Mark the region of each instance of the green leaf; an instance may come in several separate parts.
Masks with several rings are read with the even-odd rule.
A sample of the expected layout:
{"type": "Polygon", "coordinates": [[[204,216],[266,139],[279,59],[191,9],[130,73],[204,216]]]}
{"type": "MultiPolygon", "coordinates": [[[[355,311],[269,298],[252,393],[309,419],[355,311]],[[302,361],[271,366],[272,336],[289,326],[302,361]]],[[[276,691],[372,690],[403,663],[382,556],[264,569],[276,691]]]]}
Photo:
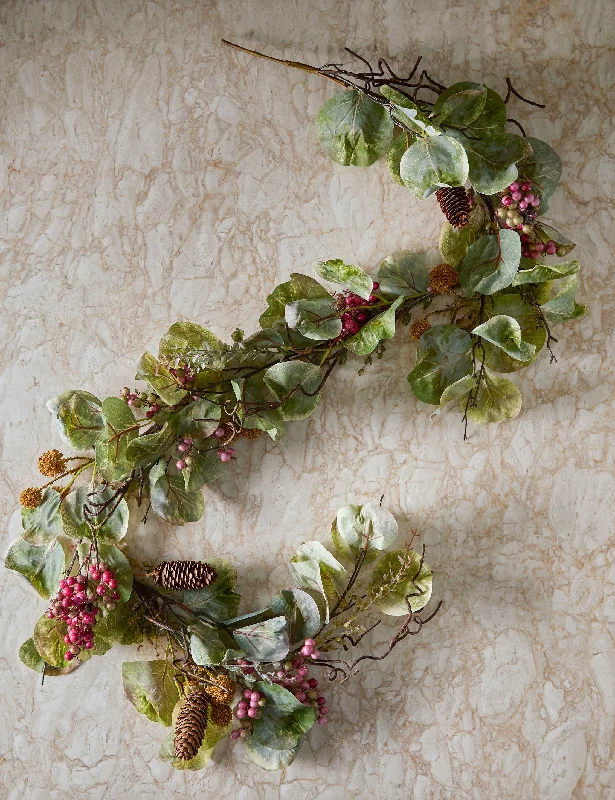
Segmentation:
{"type": "Polygon", "coordinates": [[[106,610],[97,617],[95,632],[95,648],[89,652],[93,655],[103,655],[116,643],[123,646],[141,643],[145,636],[144,619],[134,608],[134,600],[136,603],[136,597],[133,593],[130,603],[121,603],[112,611],[106,610]]]}
{"type": "Polygon", "coordinates": [[[406,132],[404,132],[395,138],[388,149],[386,156],[387,165],[391,176],[395,182],[403,186],[405,185],[400,175],[400,163],[403,156],[406,151],[416,139],[416,137],[406,132]]]}
{"type": "MultiPolygon", "coordinates": [[[[487,94],[484,108],[478,117],[469,125],[469,132],[471,136],[488,137],[504,131],[507,117],[507,111],[505,103],[499,95],[491,89],[487,87],[487,94]]],[[[480,89],[482,84],[467,81],[453,85],[439,96],[439,102],[444,103],[452,93],[470,89],[480,89]]]]}
{"type": "Polygon", "coordinates": [[[332,538],[339,552],[346,557],[355,557],[362,548],[369,550],[383,550],[388,548],[395,540],[398,534],[398,527],[394,516],[387,510],[373,503],[367,503],[362,506],[348,505],[339,509],[332,527],[332,538]]]}
{"type": "Polygon", "coordinates": [[[440,400],[440,410],[433,413],[436,414],[452,401],[457,400],[463,397],[467,399],[468,393],[476,387],[476,381],[475,376],[470,373],[447,387],[442,394],[440,400]]]}
{"type": "Polygon", "coordinates": [[[65,561],[64,550],[56,538],[39,545],[30,544],[23,537],[19,537],[11,543],[5,558],[5,567],[15,571],[24,576],[42,597],[48,598],[57,591],[60,578],[64,569],[65,561]]]}
{"type": "Polygon", "coordinates": [[[360,329],[358,333],[344,340],[344,346],[352,352],[358,355],[368,355],[374,351],[380,341],[387,340],[393,337],[395,333],[395,314],[397,309],[403,301],[405,297],[398,297],[386,310],[371,319],[360,329]]]}
{"type": "Polygon", "coordinates": [[[320,612],[314,599],[306,592],[300,589],[292,589],[290,590],[283,590],[271,600],[269,606],[274,614],[285,617],[289,641],[291,646],[304,642],[306,638],[312,637],[319,631],[321,624],[320,612]]]}
{"type": "Polygon", "coordinates": [[[471,210],[468,222],[463,228],[455,228],[448,222],[444,222],[441,231],[439,245],[441,254],[445,262],[457,269],[470,246],[485,233],[487,221],[487,215],[482,204],[478,204],[471,210]]]}
{"type": "Polygon", "coordinates": [[[172,325],[167,333],[162,338],[159,345],[159,358],[171,362],[182,359],[193,351],[204,350],[218,350],[223,349],[227,346],[209,330],[195,323],[185,321],[181,321],[172,325]]]}
{"type": "Polygon", "coordinates": [[[385,107],[372,100],[359,90],[350,90],[339,93],[328,100],[322,107],[317,118],[317,135],[320,143],[328,157],[339,164],[363,167],[369,166],[385,154],[393,136],[394,125],[385,107]]]}
{"type": "Polygon", "coordinates": [[[451,126],[465,128],[477,119],[484,110],[487,98],[487,87],[480,85],[474,85],[470,86],[466,82],[454,84],[438,97],[434,105],[432,117],[440,124],[444,122],[451,126]]]}
{"type": "Polygon", "coordinates": [[[549,281],[560,279],[578,273],[580,267],[578,261],[575,260],[554,265],[537,263],[532,268],[521,270],[515,275],[512,285],[517,286],[527,284],[538,284],[549,281]]]}
{"type": "MultiPolygon", "coordinates": [[[[497,423],[515,418],[520,412],[522,400],[520,391],[511,381],[489,372],[485,372],[485,376],[479,387],[475,402],[467,408],[467,418],[476,424],[497,423]]],[[[460,405],[465,411],[465,403],[463,399],[460,405]]]]}
{"type": "Polygon", "coordinates": [[[379,292],[388,297],[414,297],[425,292],[429,283],[429,268],[424,255],[419,255],[403,249],[385,257],[380,263],[377,275],[377,280],[380,285],[379,292]]]}
{"type": "Polygon", "coordinates": [[[233,380],[232,385],[236,398],[245,408],[245,415],[243,422],[244,428],[266,430],[274,441],[284,435],[285,427],[279,408],[270,408],[269,406],[275,403],[276,399],[269,388],[264,382],[263,372],[246,379],[233,380]],[[259,404],[257,409],[251,408],[251,404],[259,404]]]}
{"type": "Polygon", "coordinates": [[[33,545],[42,545],[56,538],[62,531],[60,512],[60,505],[61,499],[60,494],[53,489],[47,488],[43,492],[41,505],[33,509],[21,508],[22,524],[24,531],[22,535],[24,540],[33,545]]]}
{"type": "Polygon", "coordinates": [[[528,366],[535,358],[546,342],[546,334],[544,326],[538,324],[536,310],[517,290],[498,294],[487,300],[484,307],[485,315],[490,318],[500,315],[506,315],[513,318],[519,325],[522,340],[534,347],[534,353],[529,360],[523,361],[506,354],[501,348],[488,341],[484,341],[485,355],[485,364],[491,369],[497,372],[513,372],[528,366]]]}
{"type": "Polygon", "coordinates": [[[370,276],[358,266],[347,264],[341,259],[332,259],[325,261],[316,262],[315,267],[318,274],[324,279],[334,283],[342,285],[365,300],[371,295],[373,282],[370,276]]]}
{"type": "Polygon", "coordinates": [[[547,201],[554,192],[560,181],[562,169],[562,163],[558,154],[546,143],[534,137],[526,137],[532,149],[532,153],[525,158],[519,164],[520,173],[524,179],[530,182],[533,188],[540,196],[541,205],[539,213],[543,214],[547,207],[547,201]]]}
{"type": "Polygon", "coordinates": [[[267,702],[263,708],[260,718],[254,720],[252,738],[256,744],[279,750],[289,750],[295,748],[304,734],[313,726],[316,717],[314,709],[309,706],[305,706],[295,698],[293,694],[281,686],[263,681],[259,681],[254,684],[254,690],[262,693],[267,702]]]}
{"type": "Polygon", "coordinates": [[[322,298],[313,300],[301,300],[288,304],[285,311],[286,321],[290,328],[297,331],[307,338],[313,340],[327,340],[337,338],[341,332],[342,326],[341,320],[337,314],[335,302],[331,299],[322,298]]]}
{"type": "Polygon", "coordinates": [[[35,626],[33,634],[33,641],[37,651],[43,660],[52,667],[61,668],[65,668],[67,663],[64,657],[68,649],[68,645],[64,641],[64,636],[66,632],[66,625],[60,623],[55,619],[49,619],[43,614],[38,620],[35,626]]]}
{"type": "Polygon", "coordinates": [[[122,498],[117,505],[114,499],[116,492],[110,487],[98,487],[94,490],[89,484],[78,488],[69,494],[63,502],[60,509],[63,531],[68,536],[74,539],[85,538],[92,541],[93,537],[91,529],[84,516],[84,505],[88,504],[91,511],[100,509],[98,514],[92,518],[97,526],[96,534],[98,541],[102,543],[112,543],[120,541],[126,534],[128,529],[129,510],[126,501],[122,498]]]}
{"type": "Polygon", "coordinates": [[[146,381],[154,392],[158,394],[163,403],[170,405],[177,405],[186,397],[187,391],[179,386],[177,380],[166,367],[161,364],[151,353],[146,352],[142,357],[139,363],[136,379],[146,381]]]}
{"type": "Polygon", "coordinates": [[[413,144],[402,157],[400,165],[400,175],[405,185],[418,197],[422,199],[430,194],[434,187],[451,186],[462,186],[468,178],[468,159],[464,149],[461,144],[451,137],[442,135],[442,136],[423,138],[413,144]]]}
{"type": "Polygon", "coordinates": [[[521,244],[519,236],[515,231],[503,229],[496,234],[481,237],[469,248],[464,258],[459,275],[461,285],[467,293],[476,292],[489,295],[510,286],[518,270],[521,254],[521,244]]]}
{"type": "Polygon", "coordinates": [[[328,621],[329,603],[334,602],[339,598],[346,570],[320,542],[310,541],[301,545],[289,563],[290,570],[297,587],[316,592],[322,599],[325,607],[326,621],[328,621]]]}
{"type": "Polygon", "coordinates": [[[203,515],[205,508],[201,491],[186,491],[184,474],[171,474],[166,471],[166,462],[162,458],[150,471],[149,477],[150,483],[150,501],[155,514],[173,525],[181,525],[185,523],[198,521],[203,515]]]}
{"type": "Polygon", "coordinates": [[[217,451],[211,448],[201,451],[193,450],[192,457],[192,463],[182,471],[186,493],[199,493],[203,485],[214,483],[220,476],[224,469],[224,465],[217,456],[217,451]]]}
{"type": "Polygon", "coordinates": [[[417,364],[407,377],[412,390],[418,400],[438,405],[445,389],[472,371],[472,358],[471,354],[472,342],[470,335],[465,331],[453,325],[437,325],[428,330],[419,340],[417,352],[417,364]]]}
{"type": "Polygon", "coordinates": [[[558,256],[562,257],[569,254],[577,245],[553,228],[542,221],[534,226],[534,232],[539,241],[545,244],[549,241],[553,241],[557,244],[558,256]]]}
{"type": "Polygon", "coordinates": [[[298,273],[292,273],[289,281],[283,283],[277,286],[267,298],[268,309],[260,316],[260,324],[263,329],[273,328],[285,321],[285,307],[289,304],[301,300],[330,299],[331,295],[321,284],[309,276],[298,273]]]}
{"type": "Polygon", "coordinates": [[[131,409],[124,400],[117,397],[110,397],[103,401],[102,408],[103,417],[105,422],[105,438],[96,443],[96,468],[101,477],[108,482],[116,482],[127,478],[134,467],[127,453],[128,446],[138,435],[138,425],[131,409]]]}
{"type": "Polygon", "coordinates": [[[195,663],[199,665],[216,665],[222,663],[229,648],[229,642],[222,638],[221,632],[212,626],[200,625],[199,632],[192,635],[190,641],[190,649],[191,655],[195,663]]]}
{"type": "Polygon", "coordinates": [[[463,146],[467,155],[469,167],[469,179],[471,184],[477,192],[485,194],[494,194],[503,190],[517,178],[518,172],[515,164],[530,153],[529,145],[523,137],[510,133],[501,133],[488,138],[469,138],[458,132],[451,133],[463,146]]]}
{"type": "Polygon", "coordinates": [[[127,697],[137,710],[153,721],[166,726],[171,726],[173,709],[180,698],[174,678],[174,671],[172,666],[169,662],[162,660],[127,662],[122,664],[122,674],[124,690],[127,697]]]}
{"type": "MultiPolygon", "coordinates": [[[[179,759],[175,756],[174,741],[175,735],[172,730],[162,744],[159,754],[159,758],[164,761],[170,762],[175,769],[193,771],[203,769],[211,759],[215,745],[231,731],[231,725],[220,728],[215,725],[211,718],[211,706],[208,706],[208,720],[202,744],[197,753],[192,759],[184,760],[179,759]]],[[[180,701],[176,706],[173,713],[173,724],[175,724],[182,705],[180,701]]]]}
{"type": "Polygon", "coordinates": [[[42,672],[45,662],[36,649],[33,638],[29,638],[20,646],[18,654],[20,659],[24,665],[36,672],[42,672]]]}
{"type": "Polygon", "coordinates": [[[381,94],[389,100],[394,106],[389,110],[394,120],[405,126],[410,128],[418,134],[433,136],[438,136],[441,132],[433,123],[422,111],[419,105],[413,101],[408,97],[390,86],[384,86],[380,87],[381,94]]]}
{"type": "Polygon", "coordinates": [[[97,397],[87,392],[79,390],[70,390],[47,402],[47,406],[50,412],[55,416],[59,433],[63,440],[76,450],[84,450],[92,447],[104,434],[104,422],[101,412],[102,403],[97,397]]]}
{"type": "Polygon", "coordinates": [[[219,421],[221,417],[221,406],[219,402],[212,402],[206,399],[200,399],[188,405],[179,412],[177,419],[177,433],[184,436],[197,435],[205,438],[211,435],[219,425],[219,421]]]}
{"type": "Polygon", "coordinates": [[[506,354],[519,361],[528,362],[534,357],[536,350],[535,346],[522,340],[522,332],[519,324],[513,317],[506,315],[497,315],[492,317],[484,323],[473,329],[473,335],[478,336],[502,349],[506,354]]]}
{"type": "Polygon", "coordinates": [[[133,464],[135,468],[144,467],[148,466],[158,460],[163,453],[173,444],[176,434],[174,427],[165,421],[161,430],[154,433],[139,435],[132,440],[127,447],[126,452],[127,461],[133,464]]]}
{"type": "Polygon", "coordinates": [[[202,614],[218,621],[225,621],[235,616],[238,612],[241,596],[234,591],[236,583],[236,571],[229,563],[219,559],[207,559],[208,563],[216,570],[216,580],[209,586],[196,590],[187,591],[183,594],[182,602],[198,614],[202,614]]]}
{"type": "Polygon", "coordinates": [[[578,318],[584,315],[587,311],[587,306],[577,304],[575,299],[577,288],[577,276],[573,275],[566,282],[560,292],[548,302],[541,306],[542,311],[549,325],[555,325],[570,321],[578,318]]]}
{"type": "Polygon", "coordinates": [[[233,635],[239,647],[250,661],[256,662],[267,661],[279,661],[285,657],[289,650],[289,639],[286,618],[282,615],[265,621],[234,630],[233,635]]]}
{"type": "Polygon", "coordinates": [[[300,748],[300,744],[291,749],[278,749],[266,747],[259,744],[251,737],[247,737],[245,741],[245,748],[252,761],[258,766],[264,769],[271,770],[276,770],[290,766],[294,760],[300,748]]]}
{"type": "Polygon", "coordinates": [[[405,550],[398,550],[384,555],[375,567],[370,584],[370,594],[381,611],[387,615],[396,616],[408,615],[409,607],[413,612],[417,612],[427,605],[432,593],[432,571],[417,552],[405,550]]]}
{"type": "Polygon", "coordinates": [[[280,408],[282,418],[286,421],[306,419],[314,410],[320,398],[319,388],[322,380],[322,369],[318,366],[309,362],[295,361],[290,361],[272,365],[264,374],[264,381],[278,400],[285,400],[280,408]]]}

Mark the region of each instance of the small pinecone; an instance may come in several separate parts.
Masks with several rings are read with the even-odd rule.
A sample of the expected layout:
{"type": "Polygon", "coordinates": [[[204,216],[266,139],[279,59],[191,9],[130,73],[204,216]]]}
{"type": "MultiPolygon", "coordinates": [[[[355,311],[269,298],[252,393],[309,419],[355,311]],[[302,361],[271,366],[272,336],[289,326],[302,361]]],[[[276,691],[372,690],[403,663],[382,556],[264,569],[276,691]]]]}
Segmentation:
{"type": "Polygon", "coordinates": [[[27,488],[22,491],[19,498],[21,506],[27,509],[33,509],[38,507],[42,501],[42,490],[39,488],[27,488]]]}
{"type": "Polygon", "coordinates": [[[183,561],[162,562],[149,574],[158,585],[170,591],[191,590],[202,588],[211,584],[216,579],[216,570],[205,562],[187,560],[183,561]]]}
{"type": "Polygon", "coordinates": [[[264,432],[259,429],[253,429],[241,428],[241,436],[247,439],[252,440],[256,439],[264,432]]]}
{"type": "Polygon", "coordinates": [[[206,684],[203,688],[204,691],[213,704],[221,705],[231,703],[235,692],[235,683],[229,675],[225,674],[218,674],[216,675],[212,673],[210,677],[211,683],[206,684]]]}
{"type": "Polygon", "coordinates": [[[201,688],[193,688],[186,697],[179,712],[175,726],[174,747],[176,757],[182,760],[190,760],[196,755],[203,741],[207,724],[207,718],[208,700],[201,688]]]}
{"type": "Polygon", "coordinates": [[[432,326],[426,319],[422,319],[415,322],[410,326],[410,333],[413,338],[418,341],[425,332],[429,330],[432,326]]]}
{"type": "Polygon", "coordinates": [[[432,290],[437,294],[444,294],[451,290],[454,286],[458,284],[459,278],[458,273],[448,264],[444,263],[438,265],[431,270],[429,277],[429,284],[432,290]]]}
{"type": "Polygon", "coordinates": [[[42,454],[38,460],[38,467],[41,474],[47,477],[54,477],[64,472],[66,468],[66,461],[62,453],[56,449],[52,449],[42,454]]]}
{"type": "Polygon", "coordinates": [[[226,728],[232,721],[233,713],[229,705],[214,703],[211,707],[211,721],[217,728],[226,728]]]}
{"type": "Polygon", "coordinates": [[[450,224],[455,228],[463,228],[468,223],[471,207],[470,200],[463,187],[447,187],[436,190],[436,198],[440,206],[443,213],[450,224]]]}

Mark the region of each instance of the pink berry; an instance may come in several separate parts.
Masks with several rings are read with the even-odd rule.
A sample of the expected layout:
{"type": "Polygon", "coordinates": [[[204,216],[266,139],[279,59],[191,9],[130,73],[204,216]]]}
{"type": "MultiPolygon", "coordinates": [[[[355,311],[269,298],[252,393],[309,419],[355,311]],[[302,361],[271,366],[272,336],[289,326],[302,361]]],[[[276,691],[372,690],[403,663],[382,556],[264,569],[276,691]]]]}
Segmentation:
{"type": "Polygon", "coordinates": [[[352,306],[354,305],[354,301],[353,296],[347,296],[344,301],[346,306],[352,306]]]}
{"type": "Polygon", "coordinates": [[[511,196],[513,201],[517,202],[523,199],[523,195],[520,191],[516,191],[511,194],[511,196]]]}
{"type": "Polygon", "coordinates": [[[232,458],[236,456],[236,452],[234,448],[231,447],[227,447],[225,451],[228,455],[229,454],[232,458]]]}
{"type": "Polygon", "coordinates": [[[250,699],[252,694],[252,690],[248,688],[246,688],[243,693],[244,698],[249,699],[250,699]]]}
{"type": "Polygon", "coordinates": [[[309,681],[309,685],[311,689],[315,689],[318,685],[318,680],[314,678],[311,678],[309,681]]]}
{"type": "Polygon", "coordinates": [[[112,600],[116,601],[120,599],[120,594],[116,591],[111,594],[111,596],[112,600]]]}
{"type": "Polygon", "coordinates": [[[356,334],[359,330],[359,325],[354,319],[344,320],[343,326],[344,330],[351,334],[356,334]]]}
{"type": "Polygon", "coordinates": [[[74,654],[72,652],[68,651],[64,654],[64,656],[65,660],[70,661],[74,658],[74,654]]]}
{"type": "Polygon", "coordinates": [[[66,585],[69,586],[73,586],[76,582],[76,578],[73,576],[68,576],[70,577],[66,578],[66,585]]]}
{"type": "Polygon", "coordinates": [[[70,597],[73,593],[73,591],[72,587],[68,586],[67,586],[62,589],[61,594],[66,597],[70,597]]]}
{"type": "Polygon", "coordinates": [[[315,648],[315,640],[311,638],[306,638],[303,645],[311,648],[315,648]]]}
{"type": "Polygon", "coordinates": [[[64,637],[64,641],[66,644],[70,644],[71,643],[71,639],[69,634],[66,634],[64,637]]]}
{"type": "Polygon", "coordinates": [[[72,605],[72,601],[67,597],[65,597],[62,601],[62,607],[66,609],[67,608],[68,608],[72,605]]]}
{"type": "Polygon", "coordinates": [[[116,579],[112,578],[107,581],[107,584],[110,589],[113,589],[117,588],[118,583],[116,579]]]}
{"type": "Polygon", "coordinates": [[[310,687],[309,681],[305,680],[303,681],[302,681],[300,685],[303,690],[307,690],[311,688],[310,687]]]}
{"type": "Polygon", "coordinates": [[[522,252],[522,257],[527,258],[531,257],[530,256],[530,251],[526,249],[523,249],[522,252]]]}
{"type": "Polygon", "coordinates": [[[527,204],[533,204],[533,203],[535,199],[535,195],[531,193],[527,193],[524,198],[527,204]]]}
{"type": "Polygon", "coordinates": [[[531,204],[533,208],[538,208],[540,205],[540,199],[536,197],[532,202],[531,204]]]}
{"type": "Polygon", "coordinates": [[[253,718],[251,719],[257,718],[259,717],[261,712],[258,708],[249,708],[247,712],[248,717],[253,718]]]}
{"type": "Polygon", "coordinates": [[[102,576],[102,580],[108,583],[108,581],[114,578],[115,576],[114,572],[109,570],[107,570],[103,572],[102,576]]]}
{"type": "Polygon", "coordinates": [[[312,647],[305,645],[301,648],[301,651],[302,655],[306,656],[310,656],[313,651],[313,647],[312,647]]]}
{"type": "Polygon", "coordinates": [[[540,257],[540,253],[537,251],[532,251],[530,254],[530,258],[534,259],[535,260],[539,258],[540,257]]]}
{"type": "Polygon", "coordinates": [[[81,621],[86,625],[91,625],[94,621],[95,618],[91,615],[89,614],[85,614],[81,617],[81,621]]]}
{"type": "Polygon", "coordinates": [[[236,729],[231,732],[231,738],[236,741],[237,740],[241,737],[241,730],[237,729],[236,729]]]}
{"type": "Polygon", "coordinates": [[[380,285],[378,282],[373,282],[372,286],[372,290],[374,291],[379,289],[380,285]]]}
{"type": "Polygon", "coordinates": [[[258,708],[259,706],[259,700],[250,700],[250,708],[258,708]]]}
{"type": "Polygon", "coordinates": [[[46,613],[46,617],[50,619],[52,619],[56,616],[55,615],[53,611],[49,609],[46,613]]]}
{"type": "Polygon", "coordinates": [[[76,583],[82,586],[86,584],[87,584],[87,577],[84,575],[80,575],[76,576],[76,583]]]}
{"type": "Polygon", "coordinates": [[[254,701],[258,701],[261,697],[261,694],[257,691],[252,691],[250,695],[250,700],[254,701]]]}
{"type": "Polygon", "coordinates": [[[511,192],[513,192],[517,191],[520,187],[519,182],[517,181],[515,181],[508,187],[511,192]]]}
{"type": "Polygon", "coordinates": [[[66,579],[61,579],[59,582],[59,587],[62,588],[66,587],[68,584],[66,579]]]}
{"type": "Polygon", "coordinates": [[[92,570],[94,571],[91,571],[91,576],[92,580],[97,582],[100,580],[101,576],[100,572],[96,570],[92,570]]]}
{"type": "Polygon", "coordinates": [[[545,246],[543,243],[539,242],[540,243],[536,243],[534,249],[536,250],[534,251],[540,252],[544,251],[545,247],[545,246]]]}
{"type": "Polygon", "coordinates": [[[302,666],[297,669],[298,676],[299,675],[303,677],[307,676],[308,672],[308,668],[303,666],[302,666]]]}
{"type": "Polygon", "coordinates": [[[530,183],[528,182],[523,182],[525,183],[521,184],[520,189],[524,192],[526,192],[531,191],[532,187],[530,183]]]}
{"type": "Polygon", "coordinates": [[[367,314],[363,313],[365,312],[360,312],[357,316],[356,318],[358,322],[364,322],[367,318],[367,314]]]}
{"type": "Polygon", "coordinates": [[[371,304],[377,303],[379,301],[378,297],[372,294],[371,294],[368,299],[368,302],[371,304]]]}
{"type": "Polygon", "coordinates": [[[502,197],[501,202],[501,204],[505,206],[509,206],[513,201],[511,196],[505,195],[507,196],[502,197]]]}
{"type": "Polygon", "coordinates": [[[218,454],[217,452],[219,458],[223,463],[227,463],[232,460],[232,458],[230,454],[229,454],[225,451],[218,451],[218,454]]]}
{"type": "Polygon", "coordinates": [[[213,436],[216,438],[221,439],[225,437],[226,435],[226,431],[224,427],[220,426],[214,431],[213,436]]]}
{"type": "Polygon", "coordinates": [[[102,586],[104,585],[99,585],[96,589],[96,593],[101,596],[105,594],[106,592],[106,587],[102,586]]]}
{"type": "Polygon", "coordinates": [[[327,724],[327,721],[326,717],[322,716],[317,721],[319,725],[323,725],[327,724]]]}
{"type": "Polygon", "coordinates": [[[518,205],[519,209],[523,211],[524,210],[527,208],[528,204],[525,200],[521,200],[518,205]]]}
{"type": "Polygon", "coordinates": [[[324,705],[326,704],[326,700],[323,696],[319,696],[321,697],[318,697],[317,701],[319,705],[324,705]]]}
{"type": "Polygon", "coordinates": [[[555,246],[551,245],[547,245],[546,252],[549,255],[555,255],[557,250],[555,246]]]}
{"type": "Polygon", "coordinates": [[[297,700],[301,701],[301,702],[305,700],[307,696],[304,691],[298,691],[300,692],[296,692],[295,697],[296,695],[297,700]]]}
{"type": "Polygon", "coordinates": [[[190,449],[189,445],[188,445],[183,442],[178,445],[177,449],[182,453],[186,452],[190,449]]]}
{"type": "Polygon", "coordinates": [[[243,719],[247,716],[249,712],[246,708],[238,708],[236,712],[236,717],[239,719],[243,719]]]}
{"type": "Polygon", "coordinates": [[[328,707],[327,709],[326,705],[322,705],[319,709],[321,715],[326,716],[328,713],[328,707]]]}
{"type": "Polygon", "coordinates": [[[311,653],[311,658],[315,660],[319,658],[320,658],[320,653],[319,651],[315,651],[311,653]]]}
{"type": "Polygon", "coordinates": [[[247,709],[248,705],[248,701],[246,700],[242,700],[238,702],[237,707],[247,709]]]}
{"type": "Polygon", "coordinates": [[[176,462],[176,468],[180,470],[184,470],[187,466],[185,461],[182,459],[178,459],[176,462]]]}

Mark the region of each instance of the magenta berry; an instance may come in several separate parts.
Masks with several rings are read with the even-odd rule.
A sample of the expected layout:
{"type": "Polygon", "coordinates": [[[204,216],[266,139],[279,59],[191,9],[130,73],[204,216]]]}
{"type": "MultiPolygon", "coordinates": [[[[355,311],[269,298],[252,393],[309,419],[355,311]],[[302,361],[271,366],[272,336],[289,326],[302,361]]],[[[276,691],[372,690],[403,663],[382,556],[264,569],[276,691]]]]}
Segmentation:
{"type": "Polygon", "coordinates": [[[64,655],[65,660],[70,661],[74,658],[74,654],[69,650],[64,655]]]}
{"type": "Polygon", "coordinates": [[[317,721],[319,725],[323,725],[327,724],[327,720],[326,717],[321,716],[317,721]]]}
{"type": "Polygon", "coordinates": [[[226,431],[224,427],[220,426],[214,431],[213,436],[216,438],[221,439],[225,437],[226,435],[226,431]]]}

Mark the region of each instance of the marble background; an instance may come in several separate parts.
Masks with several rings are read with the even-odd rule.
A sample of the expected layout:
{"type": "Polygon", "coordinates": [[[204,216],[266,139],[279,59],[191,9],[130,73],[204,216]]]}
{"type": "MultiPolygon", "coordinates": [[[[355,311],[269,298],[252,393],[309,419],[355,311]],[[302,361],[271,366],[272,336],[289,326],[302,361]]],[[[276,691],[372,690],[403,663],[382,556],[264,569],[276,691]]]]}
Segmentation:
{"type": "Polygon", "coordinates": [[[0,797],[10,800],[185,798],[408,798],[412,800],[607,800],[615,798],[615,554],[613,548],[614,469],[615,311],[612,289],[615,138],[612,120],[614,7],[610,0],[429,0],[278,0],[211,2],[192,0],[5,0],[0,5],[0,245],[2,458],[0,464],[3,553],[13,533],[18,493],[33,482],[36,455],[59,442],[44,402],[67,388],[81,387],[104,396],[131,382],[137,360],[177,318],[193,319],[227,336],[239,322],[250,331],[272,286],[322,257],[341,256],[369,268],[394,249],[433,249],[442,219],[434,201],[418,202],[389,179],[383,163],[365,171],[339,168],[326,159],[315,140],[314,117],[333,89],[322,80],[220,48],[221,36],[284,57],[320,63],[339,58],[345,45],[407,67],[419,53],[442,82],[482,78],[501,90],[508,74],[522,91],[549,104],[545,111],[516,106],[530,133],[550,141],[564,157],[564,180],[549,213],[579,244],[581,301],[591,301],[591,314],[558,333],[557,365],[543,357],[518,378],[525,404],[517,421],[474,431],[466,444],[455,413],[432,421],[405,384],[415,345],[400,335],[382,360],[360,378],[351,363],[332,380],[312,420],[292,426],[286,441],[243,447],[232,476],[208,493],[204,520],[177,531],[152,523],[132,535],[136,557],[221,555],[236,560],[247,599],[265,599],[287,581],[285,561],[304,538],[327,540],[332,514],[341,504],[384,497],[404,528],[422,530],[445,613],[386,662],[365,669],[355,683],[331,692],[330,726],[312,731],[294,765],[271,774],[254,767],[241,750],[224,743],[203,773],[175,773],[156,756],[165,731],[137,714],[121,693],[120,662],[136,654],[118,649],[66,678],[40,682],[17,661],[16,650],[45,606],[16,575],[1,569],[0,797]]]}

